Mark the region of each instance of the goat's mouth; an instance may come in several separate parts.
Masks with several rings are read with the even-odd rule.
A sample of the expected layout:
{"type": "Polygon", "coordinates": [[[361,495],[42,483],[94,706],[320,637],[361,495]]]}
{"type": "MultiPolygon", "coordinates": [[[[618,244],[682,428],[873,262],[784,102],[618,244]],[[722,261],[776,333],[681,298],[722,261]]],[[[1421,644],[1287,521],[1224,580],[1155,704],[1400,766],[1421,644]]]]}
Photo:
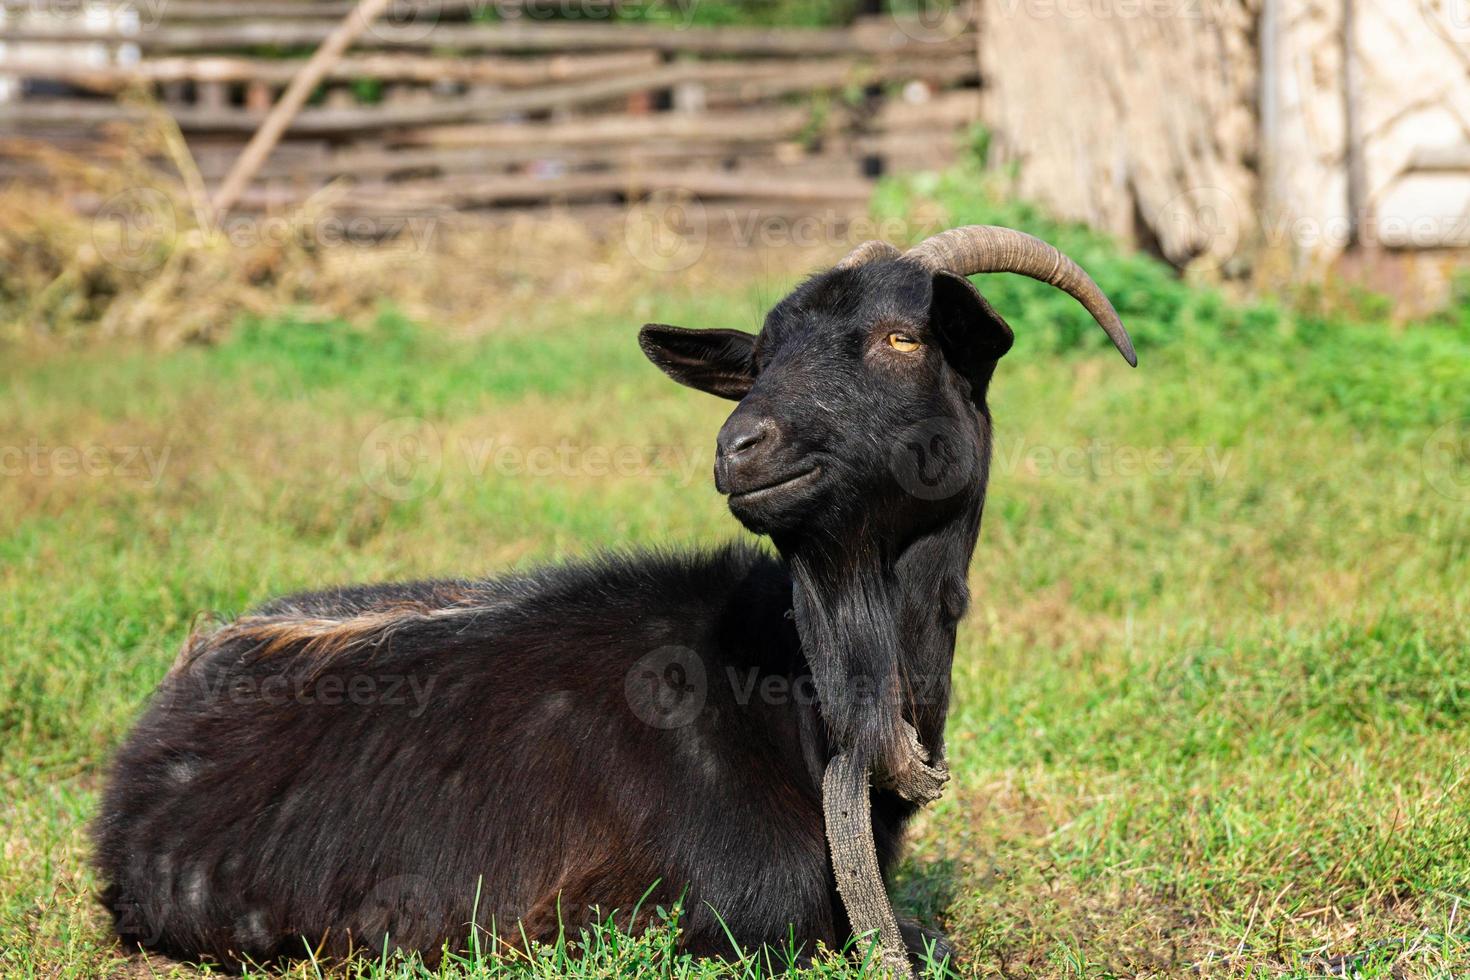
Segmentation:
{"type": "Polygon", "coordinates": [[[729,499],[731,504],[745,504],[759,501],[810,485],[820,477],[822,470],[821,466],[817,465],[791,475],[781,477],[771,482],[753,488],[730,492],[729,499]]]}

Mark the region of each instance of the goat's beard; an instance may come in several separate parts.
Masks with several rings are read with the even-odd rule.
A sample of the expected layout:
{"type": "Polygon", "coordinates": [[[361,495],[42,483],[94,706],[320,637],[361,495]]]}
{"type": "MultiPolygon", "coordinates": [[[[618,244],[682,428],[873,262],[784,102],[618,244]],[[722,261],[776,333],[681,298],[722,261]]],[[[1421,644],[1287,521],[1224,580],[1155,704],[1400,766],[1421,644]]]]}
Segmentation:
{"type": "Polygon", "coordinates": [[[859,752],[867,762],[881,764],[898,759],[903,747],[897,738],[902,710],[899,665],[900,647],[897,584],[879,563],[860,562],[844,564],[831,563],[810,551],[796,551],[789,559],[793,580],[793,610],[802,646],[820,701],[820,709],[832,743],[841,750],[859,752]]]}
{"type": "Polygon", "coordinates": [[[957,510],[955,517],[897,546],[857,530],[845,540],[812,537],[776,541],[793,578],[793,611],[804,654],[814,682],[830,740],[836,751],[856,751],[881,768],[907,758],[901,722],[906,720],[917,729],[924,744],[934,752],[941,750],[949,699],[949,677],[957,623],[968,601],[965,576],[978,531],[979,496],[957,510]]]}

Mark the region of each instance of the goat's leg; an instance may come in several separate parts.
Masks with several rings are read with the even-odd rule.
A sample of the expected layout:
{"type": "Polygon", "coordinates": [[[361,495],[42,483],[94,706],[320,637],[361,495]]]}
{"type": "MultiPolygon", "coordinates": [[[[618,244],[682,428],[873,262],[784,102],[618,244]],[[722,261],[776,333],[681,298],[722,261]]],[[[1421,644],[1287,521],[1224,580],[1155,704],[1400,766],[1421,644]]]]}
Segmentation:
{"type": "Polygon", "coordinates": [[[948,963],[953,966],[955,952],[952,942],[940,931],[925,927],[912,920],[899,918],[898,926],[911,960],[917,970],[922,968],[927,958],[936,964],[948,963]]]}

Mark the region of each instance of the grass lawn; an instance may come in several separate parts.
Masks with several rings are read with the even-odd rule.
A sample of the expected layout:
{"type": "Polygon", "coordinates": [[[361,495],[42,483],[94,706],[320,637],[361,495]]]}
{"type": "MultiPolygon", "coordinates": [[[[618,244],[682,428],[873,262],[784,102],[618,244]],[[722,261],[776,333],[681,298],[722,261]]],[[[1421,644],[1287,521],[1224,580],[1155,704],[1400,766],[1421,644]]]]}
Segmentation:
{"type": "MultiPolygon", "coordinates": [[[[1141,368],[1067,340],[1087,319],[1023,286],[994,286],[1002,313],[1034,300],[992,392],[1000,443],[972,583],[976,603],[959,636],[950,732],[953,779],[945,799],[920,817],[894,891],[898,904],[942,925],[963,948],[962,976],[1318,976],[1326,963],[1359,977],[1470,976],[1470,320],[1406,327],[1237,312],[1208,297],[1173,306],[1184,286],[1158,285],[1119,302],[1140,338],[1141,368]]],[[[281,592],[333,583],[495,572],[608,547],[709,543],[742,534],[711,486],[709,455],[727,404],[671,385],[638,353],[633,334],[644,319],[750,328],[788,280],[716,292],[667,287],[635,297],[613,288],[543,304],[479,339],[460,339],[391,314],[353,324],[302,322],[285,313],[242,326],[220,345],[161,352],[104,344],[65,354],[11,350],[0,361],[0,749],[0,973],[5,976],[194,975],[193,968],[125,954],[110,939],[84,837],[106,761],[201,611],[237,612],[281,592]]],[[[446,975],[755,976],[757,966],[680,961],[663,933],[634,940],[604,932],[580,965],[553,949],[531,964],[478,958],[444,967],[446,975]]],[[[363,964],[365,976],[419,976],[412,964],[363,964]]],[[[1123,270],[1103,279],[1110,290],[1147,279],[1123,270]]]]}

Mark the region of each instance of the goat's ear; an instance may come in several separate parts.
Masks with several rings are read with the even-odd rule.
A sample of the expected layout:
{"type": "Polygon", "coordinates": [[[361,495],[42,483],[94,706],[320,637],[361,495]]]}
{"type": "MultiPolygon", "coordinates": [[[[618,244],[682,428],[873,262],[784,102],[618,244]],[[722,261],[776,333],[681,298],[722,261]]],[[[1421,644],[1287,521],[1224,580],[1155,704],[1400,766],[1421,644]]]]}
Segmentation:
{"type": "Polygon", "coordinates": [[[724,398],[739,400],[749,391],[755,381],[754,358],[755,336],[740,331],[724,329],[690,329],[658,324],[647,324],[640,330],[639,343],[646,356],[672,379],[686,386],[724,398]]]}
{"type": "Polygon", "coordinates": [[[936,332],[949,363],[970,382],[973,397],[978,405],[983,398],[996,363],[1013,345],[1014,335],[1011,329],[968,279],[949,272],[939,272],[934,275],[930,314],[930,326],[936,332]]]}

